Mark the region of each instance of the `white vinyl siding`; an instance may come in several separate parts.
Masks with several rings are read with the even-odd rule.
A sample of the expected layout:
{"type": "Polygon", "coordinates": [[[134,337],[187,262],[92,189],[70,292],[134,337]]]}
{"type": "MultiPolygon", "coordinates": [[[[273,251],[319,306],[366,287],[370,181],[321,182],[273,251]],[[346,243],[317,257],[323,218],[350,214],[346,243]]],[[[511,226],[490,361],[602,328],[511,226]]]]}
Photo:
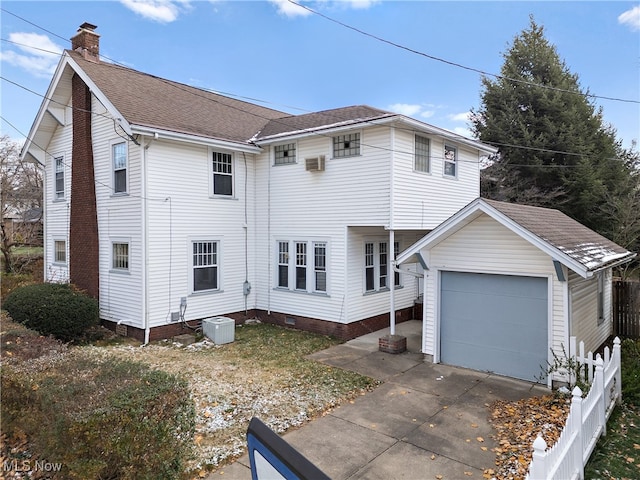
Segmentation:
{"type": "Polygon", "coordinates": [[[588,279],[584,279],[571,271],[568,276],[570,305],[570,335],[585,343],[585,351],[596,351],[611,333],[611,284],[612,280],[611,271],[602,272],[602,311],[599,312],[598,288],[598,274],[588,279]],[[603,318],[600,319],[600,312],[603,318]]]}
{"type": "Polygon", "coordinates": [[[455,181],[450,177],[445,176],[443,155],[445,139],[434,135],[418,134],[429,139],[431,160],[429,175],[416,169],[415,134],[399,128],[394,130],[393,141],[393,172],[392,176],[393,224],[395,230],[431,230],[437,226],[480,195],[480,157],[477,151],[456,143],[458,158],[455,181]]]}

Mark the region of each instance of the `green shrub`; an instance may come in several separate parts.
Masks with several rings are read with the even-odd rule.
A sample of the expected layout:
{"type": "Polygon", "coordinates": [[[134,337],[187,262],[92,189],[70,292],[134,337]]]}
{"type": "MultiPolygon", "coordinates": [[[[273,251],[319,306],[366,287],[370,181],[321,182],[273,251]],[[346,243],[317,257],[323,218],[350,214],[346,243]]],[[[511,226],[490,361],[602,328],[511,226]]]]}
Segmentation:
{"type": "Polygon", "coordinates": [[[621,348],[622,365],[621,370],[622,379],[623,399],[630,404],[640,406],[640,340],[625,339],[622,343],[621,348]]]}
{"type": "Polygon", "coordinates": [[[105,357],[98,359],[77,353],[66,357],[44,371],[29,374],[19,373],[11,367],[2,369],[2,430],[8,435],[22,430],[30,440],[35,457],[62,463],[61,478],[78,479],[175,479],[183,475],[186,460],[192,456],[195,411],[186,381],[166,372],[151,369],[144,364],[105,357]]]}
{"type": "Polygon", "coordinates": [[[99,319],[99,309],[97,301],[68,284],[42,283],[18,288],[8,295],[4,302],[3,307],[11,316],[13,320],[37,331],[43,335],[51,335],[63,341],[72,341],[80,338],[86,329],[98,323],[99,319]]]}

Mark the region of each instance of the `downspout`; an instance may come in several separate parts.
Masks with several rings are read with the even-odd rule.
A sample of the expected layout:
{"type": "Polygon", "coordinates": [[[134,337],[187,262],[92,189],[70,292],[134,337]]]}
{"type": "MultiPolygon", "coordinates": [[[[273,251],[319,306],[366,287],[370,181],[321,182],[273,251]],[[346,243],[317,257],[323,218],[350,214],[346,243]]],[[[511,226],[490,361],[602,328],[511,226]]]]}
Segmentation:
{"type": "Polygon", "coordinates": [[[142,244],[142,254],[143,262],[141,284],[143,294],[142,313],[144,328],[144,345],[149,344],[150,334],[150,329],[148,313],[148,297],[147,284],[148,262],[148,230],[147,226],[148,222],[147,185],[147,151],[153,141],[158,139],[158,135],[156,132],[153,138],[150,139],[142,149],[141,164],[141,173],[142,177],[141,186],[142,216],[142,220],[141,224],[143,241],[142,244]]]}
{"type": "Polygon", "coordinates": [[[268,236],[267,245],[268,272],[267,309],[267,314],[271,316],[271,301],[272,279],[272,275],[271,264],[273,259],[272,255],[271,224],[271,162],[270,153],[271,149],[269,147],[269,151],[267,155],[268,180],[267,211],[267,218],[268,222],[267,229],[268,236]]]}

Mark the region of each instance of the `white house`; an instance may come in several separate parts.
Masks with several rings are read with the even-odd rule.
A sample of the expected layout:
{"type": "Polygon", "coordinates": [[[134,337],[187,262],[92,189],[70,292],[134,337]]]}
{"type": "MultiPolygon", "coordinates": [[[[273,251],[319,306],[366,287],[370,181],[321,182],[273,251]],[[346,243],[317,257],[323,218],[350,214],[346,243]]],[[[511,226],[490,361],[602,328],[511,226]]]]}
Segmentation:
{"type": "Polygon", "coordinates": [[[257,316],[261,320],[348,338],[389,325],[390,313],[399,320],[413,318],[414,303],[420,292],[416,277],[398,274],[391,268],[394,257],[479,195],[480,159],[496,149],[407,117],[365,106],[354,106],[302,115],[292,115],[163,79],[100,60],[97,27],[84,23],[72,40],[72,49],[64,52],[22,152],[45,164],[45,278],[54,281],[71,281],[99,299],[101,317],[107,326],[146,341],[178,334],[185,323],[194,324],[206,317],[227,316],[240,321],[257,316]]]}
{"type": "Polygon", "coordinates": [[[447,363],[528,380],[542,380],[544,367],[553,360],[552,351],[561,358],[568,352],[570,335],[584,341],[586,350],[596,351],[612,333],[611,285],[613,268],[631,260],[635,255],[556,210],[498,202],[479,198],[467,205],[397,257],[398,264],[418,262],[424,266],[423,352],[432,356],[433,361],[447,363]]]}

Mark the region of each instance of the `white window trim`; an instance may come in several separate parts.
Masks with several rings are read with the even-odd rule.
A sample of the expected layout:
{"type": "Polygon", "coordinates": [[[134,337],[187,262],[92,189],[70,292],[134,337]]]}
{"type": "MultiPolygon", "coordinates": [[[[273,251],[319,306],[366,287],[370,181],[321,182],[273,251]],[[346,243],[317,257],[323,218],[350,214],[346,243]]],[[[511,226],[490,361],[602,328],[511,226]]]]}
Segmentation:
{"type": "Polygon", "coordinates": [[[110,141],[110,152],[109,152],[111,159],[111,176],[112,192],[112,196],[129,196],[130,184],[129,180],[130,174],[130,164],[128,142],[122,139],[114,139],[110,141]],[[126,163],[125,170],[125,177],[126,187],[124,191],[120,192],[116,192],[116,182],[115,178],[116,174],[115,163],[114,151],[114,147],[120,144],[124,144],[125,152],[126,163]]]}
{"type": "MultiPolygon", "coordinates": [[[[368,237],[363,240],[361,252],[362,252],[362,267],[363,294],[368,295],[377,293],[390,291],[390,287],[391,279],[398,277],[398,281],[394,287],[398,289],[403,287],[402,279],[402,275],[397,275],[393,269],[391,253],[394,251],[389,249],[389,241],[388,237],[368,237]],[[366,271],[367,269],[365,256],[366,246],[369,243],[373,243],[373,260],[374,282],[374,289],[367,291],[366,271]],[[387,285],[383,287],[379,286],[381,277],[380,270],[380,244],[383,243],[387,245],[387,271],[386,275],[387,281],[387,285]]],[[[395,241],[399,246],[399,252],[402,251],[402,240],[396,237],[395,241]]]]}
{"type": "Polygon", "coordinates": [[[271,149],[272,155],[272,166],[277,166],[277,167],[289,165],[293,165],[298,163],[298,141],[289,141],[291,142],[286,142],[273,145],[273,148],[271,149]],[[293,161],[284,163],[276,163],[276,148],[284,145],[288,145],[292,143],[295,147],[295,156],[293,161]]]}
{"type": "Polygon", "coordinates": [[[442,170],[443,177],[454,179],[458,178],[459,166],[459,148],[455,145],[445,142],[443,146],[443,172],[442,170]],[[446,159],[446,151],[447,147],[451,148],[455,150],[455,157],[454,161],[450,161],[446,159]],[[451,175],[446,173],[446,168],[447,164],[454,164],[455,170],[455,174],[451,175]]]}
{"type": "Polygon", "coordinates": [[[131,271],[132,252],[131,245],[131,237],[110,237],[109,270],[110,273],[123,274],[129,274],[131,271]],[[123,268],[115,267],[114,264],[115,259],[114,256],[114,244],[127,244],[127,268],[123,268]]]}
{"type": "Polygon", "coordinates": [[[209,147],[207,155],[207,163],[209,182],[209,197],[219,199],[236,199],[236,187],[237,165],[235,152],[226,149],[209,147]],[[213,153],[219,153],[231,155],[231,195],[221,194],[216,194],[214,191],[214,174],[218,172],[213,172],[213,153]]]}
{"type": "Polygon", "coordinates": [[[351,158],[358,157],[363,155],[363,134],[362,130],[356,130],[354,131],[342,132],[338,132],[332,135],[330,141],[330,148],[332,159],[336,159],[351,158]],[[359,134],[359,153],[353,155],[337,156],[335,155],[334,146],[334,138],[336,137],[348,135],[352,135],[355,134],[359,134]]]}
{"type": "Polygon", "coordinates": [[[432,149],[432,143],[433,145],[432,139],[428,136],[424,134],[420,133],[414,133],[414,146],[413,167],[413,171],[420,174],[431,175],[432,171],[432,157],[431,153],[432,149]],[[416,168],[417,152],[417,137],[421,137],[425,139],[429,142],[429,150],[427,158],[427,170],[421,170],[416,168]]]}
{"type": "Polygon", "coordinates": [[[53,202],[58,201],[58,202],[66,200],[68,184],[67,179],[67,168],[65,160],[65,155],[61,153],[52,155],[53,183],[52,181],[53,195],[53,202]],[[63,179],[63,186],[62,195],[58,197],[57,184],[57,159],[61,159],[63,179]]]}
{"type": "Polygon", "coordinates": [[[597,307],[596,313],[597,319],[597,325],[599,326],[603,324],[607,315],[605,311],[605,285],[607,278],[606,272],[601,271],[596,274],[596,279],[597,299],[596,303],[597,307]]]}
{"type": "Polygon", "coordinates": [[[222,237],[206,237],[198,236],[198,237],[189,237],[187,243],[188,281],[189,283],[188,287],[189,295],[193,296],[197,296],[222,293],[224,291],[223,284],[223,276],[222,272],[223,266],[223,242],[222,237]],[[212,242],[217,244],[216,250],[217,282],[217,289],[199,290],[194,290],[194,276],[193,253],[193,244],[200,242],[212,242]]]}
{"type": "Polygon", "coordinates": [[[53,237],[53,256],[52,261],[53,265],[60,266],[68,266],[68,246],[66,238],[58,237],[53,237]],[[65,260],[66,261],[62,262],[57,259],[57,254],[56,243],[58,242],[63,242],[65,247],[65,260]]]}
{"type": "Polygon", "coordinates": [[[320,237],[311,237],[307,238],[293,237],[289,239],[282,237],[276,237],[274,244],[274,262],[275,268],[274,277],[274,290],[314,295],[329,296],[330,288],[330,244],[329,239],[320,237]],[[297,250],[295,245],[301,243],[306,244],[306,289],[296,289],[297,250]],[[315,247],[319,244],[325,245],[325,286],[326,290],[317,290],[316,281],[315,247]],[[279,255],[281,243],[288,243],[288,287],[279,286],[279,268],[281,264],[279,255]]]}

